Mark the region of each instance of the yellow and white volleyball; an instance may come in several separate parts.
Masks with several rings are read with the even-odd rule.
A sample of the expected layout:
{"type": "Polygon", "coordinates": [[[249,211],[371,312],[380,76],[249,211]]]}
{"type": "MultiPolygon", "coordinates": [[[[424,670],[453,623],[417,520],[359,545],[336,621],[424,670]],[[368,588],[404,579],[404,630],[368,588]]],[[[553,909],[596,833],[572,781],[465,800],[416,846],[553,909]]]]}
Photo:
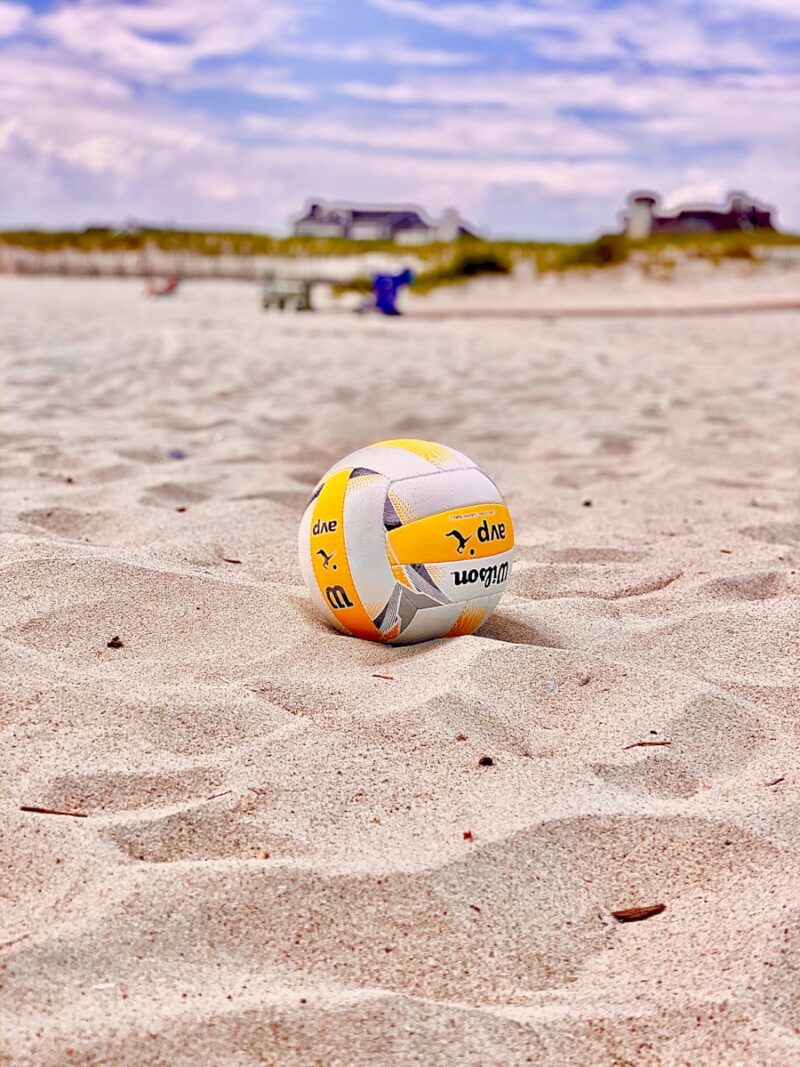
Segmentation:
{"type": "Polygon", "coordinates": [[[411,439],[380,442],[347,455],[322,477],[307,506],[298,532],[301,571],[315,607],[334,628],[364,639],[399,644],[466,635],[476,630],[493,611],[509,578],[514,552],[514,535],[511,516],[495,483],[466,456],[444,445],[411,439]]]}

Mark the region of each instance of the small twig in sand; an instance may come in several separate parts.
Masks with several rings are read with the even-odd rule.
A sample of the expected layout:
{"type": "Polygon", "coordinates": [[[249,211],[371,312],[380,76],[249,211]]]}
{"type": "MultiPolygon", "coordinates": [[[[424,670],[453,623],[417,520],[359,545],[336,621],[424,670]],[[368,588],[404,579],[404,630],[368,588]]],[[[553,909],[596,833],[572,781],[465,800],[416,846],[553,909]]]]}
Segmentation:
{"type": "Polygon", "coordinates": [[[772,781],[765,783],[765,787],[769,787],[777,785],[785,781],[785,776],[781,776],[772,781]]]}
{"type": "Polygon", "coordinates": [[[373,674],[372,677],[387,680],[395,680],[393,676],[390,676],[382,674],[373,674]]]}
{"type": "Polygon", "coordinates": [[[242,561],[240,559],[228,557],[222,557],[222,561],[227,562],[233,564],[242,564],[242,561]]]}
{"type": "Polygon", "coordinates": [[[70,811],[55,809],[33,805],[21,805],[20,810],[24,812],[50,815],[74,817],[79,818],[88,818],[87,813],[70,811]]]}
{"type": "Polygon", "coordinates": [[[611,912],[612,916],[619,922],[624,923],[640,921],[662,913],[667,909],[665,903],[658,903],[650,905],[618,910],[611,912]]]}
{"type": "Polygon", "coordinates": [[[669,740],[660,740],[650,741],[646,740],[636,742],[623,747],[623,750],[627,750],[639,747],[658,747],[669,746],[673,743],[669,740]]]}
{"type": "Polygon", "coordinates": [[[230,789],[223,792],[207,797],[206,800],[209,801],[229,794],[233,791],[230,789]]]}

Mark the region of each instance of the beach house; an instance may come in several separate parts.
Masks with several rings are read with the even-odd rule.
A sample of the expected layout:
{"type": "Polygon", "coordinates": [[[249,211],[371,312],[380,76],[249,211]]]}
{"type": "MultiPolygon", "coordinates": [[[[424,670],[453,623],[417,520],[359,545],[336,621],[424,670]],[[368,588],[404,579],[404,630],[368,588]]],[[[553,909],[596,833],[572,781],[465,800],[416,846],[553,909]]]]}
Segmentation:
{"type": "Polygon", "coordinates": [[[688,205],[673,211],[660,210],[660,196],[649,192],[639,192],[631,195],[628,200],[628,209],[622,216],[626,235],[634,239],[642,239],[656,233],[720,232],[736,230],[774,229],[771,209],[740,192],[731,193],[726,204],[722,206],[700,204],[692,206],[688,205]]]}
{"type": "Polygon", "coordinates": [[[292,220],[292,232],[296,236],[343,238],[354,240],[391,240],[401,244],[420,244],[436,241],[451,241],[463,237],[477,237],[476,232],[465,224],[455,209],[447,209],[438,220],[431,220],[420,208],[405,205],[360,205],[348,202],[312,200],[307,203],[303,211],[292,220]]]}

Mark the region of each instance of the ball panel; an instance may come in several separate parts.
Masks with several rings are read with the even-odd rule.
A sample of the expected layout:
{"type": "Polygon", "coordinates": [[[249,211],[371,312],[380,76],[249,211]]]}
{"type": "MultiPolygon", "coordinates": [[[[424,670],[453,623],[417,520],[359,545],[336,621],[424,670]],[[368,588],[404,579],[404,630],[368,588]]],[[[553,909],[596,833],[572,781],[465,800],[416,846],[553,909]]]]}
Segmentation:
{"type": "Polygon", "coordinates": [[[316,581],[312,560],[311,531],[314,510],[312,501],[307,507],[302,518],[298,534],[298,552],[301,572],[312,602],[316,610],[325,618],[328,623],[341,632],[347,632],[330,609],[322,594],[316,581]]]}
{"type": "Polygon", "coordinates": [[[347,484],[343,515],[343,528],[348,560],[354,584],[365,610],[371,619],[375,619],[390,597],[395,585],[395,579],[387,556],[383,515],[383,508],[389,483],[382,475],[371,474],[360,476],[351,476],[347,484]]]}
{"type": "Polygon", "coordinates": [[[417,612],[406,628],[389,642],[394,645],[402,645],[451,636],[462,636],[461,627],[474,624],[472,629],[463,633],[475,631],[488,617],[500,599],[500,593],[473,600],[469,605],[457,604],[428,608],[417,612]],[[478,612],[482,614],[478,620],[478,612]]]}
{"type": "Polygon", "coordinates": [[[374,620],[379,629],[383,640],[392,641],[403,634],[408,626],[420,613],[424,614],[431,609],[444,605],[448,606],[444,597],[438,593],[435,597],[422,590],[410,589],[403,585],[397,584],[385,607],[374,620]]]}
{"type": "Polygon", "coordinates": [[[387,550],[392,564],[437,563],[456,562],[467,559],[480,559],[509,551],[514,547],[513,524],[505,504],[490,502],[441,512],[395,528],[386,533],[387,550]]]}
{"type": "Polygon", "coordinates": [[[423,457],[402,449],[379,445],[371,445],[351,453],[329,469],[322,480],[341,470],[365,468],[376,472],[390,479],[433,473],[439,469],[423,457]]]}
{"type": "Polygon", "coordinates": [[[474,598],[502,592],[510,576],[514,555],[514,548],[506,552],[479,559],[445,563],[434,563],[426,565],[426,569],[435,585],[450,602],[456,603],[469,601],[474,598]]]}
{"type": "Polygon", "coordinates": [[[450,508],[481,504],[485,502],[502,503],[502,497],[492,482],[475,467],[461,470],[443,471],[435,476],[413,476],[392,481],[389,493],[389,499],[403,523],[410,523],[450,508]]]}
{"type": "Polygon", "coordinates": [[[422,457],[437,468],[443,470],[474,467],[474,463],[461,453],[446,446],[433,442],[416,439],[397,439],[378,442],[374,447],[391,447],[403,450],[411,454],[422,457]]]}
{"type": "Polygon", "coordinates": [[[345,534],[344,510],[351,470],[345,468],[328,477],[313,504],[310,531],[312,568],[316,586],[341,626],[353,635],[374,640],[381,640],[381,635],[361,601],[350,567],[345,534]]]}
{"type": "Polygon", "coordinates": [[[486,618],[490,609],[487,602],[495,598],[486,598],[486,601],[471,601],[464,606],[455,623],[444,636],[450,638],[469,635],[479,628],[486,618]]]}

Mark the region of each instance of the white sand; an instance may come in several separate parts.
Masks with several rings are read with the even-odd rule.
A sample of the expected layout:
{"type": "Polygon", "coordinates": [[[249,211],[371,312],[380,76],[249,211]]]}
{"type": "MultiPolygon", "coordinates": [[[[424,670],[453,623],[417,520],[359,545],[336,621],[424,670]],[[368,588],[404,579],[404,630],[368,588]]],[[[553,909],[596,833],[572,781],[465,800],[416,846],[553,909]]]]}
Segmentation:
{"type": "MultiPolygon", "coordinates": [[[[252,287],[196,282],[171,301],[145,302],[137,282],[2,279],[2,671],[0,811],[0,1062],[16,1065],[487,1064],[777,1064],[800,1062],[800,757],[798,753],[798,313],[599,320],[458,322],[263,315],[252,287]],[[328,464],[356,446],[393,435],[447,441],[481,462],[508,494],[520,553],[505,601],[479,635],[399,651],[334,635],[311,616],[295,559],[295,528],[309,489],[328,464]],[[660,902],[665,912],[622,926],[612,910],[660,902]],[[22,812],[25,804],[85,813],[86,819],[22,812]]],[[[710,298],[747,299],[748,281],[718,274],[710,298]]],[[[596,307],[618,300],[612,275],[587,284],[596,307]]],[[[701,298],[692,279],[669,290],[676,305],[701,298]]]]}

